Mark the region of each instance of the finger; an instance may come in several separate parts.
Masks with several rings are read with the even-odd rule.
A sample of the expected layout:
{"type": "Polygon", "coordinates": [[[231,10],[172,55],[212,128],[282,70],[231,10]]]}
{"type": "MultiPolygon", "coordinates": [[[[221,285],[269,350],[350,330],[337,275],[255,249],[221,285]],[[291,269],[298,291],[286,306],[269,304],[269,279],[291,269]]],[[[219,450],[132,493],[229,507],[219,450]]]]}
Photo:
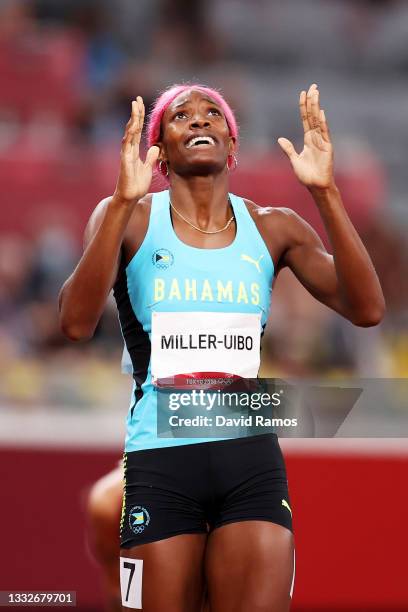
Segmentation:
{"type": "MultiPolygon", "coordinates": [[[[145,113],[145,109],[142,97],[137,95],[137,99],[134,103],[135,118],[134,131],[132,141],[132,145],[139,145],[140,143],[143,126],[145,113]]],[[[132,105],[133,108],[133,102],[132,105]]]]}
{"type": "Polygon", "coordinates": [[[145,162],[145,166],[150,166],[152,169],[156,163],[160,152],[160,148],[156,145],[152,145],[154,146],[150,147],[147,153],[145,162]]]}
{"type": "Polygon", "coordinates": [[[284,151],[291,161],[296,157],[297,157],[297,154],[293,145],[288,139],[282,137],[278,139],[278,143],[282,149],[284,151]]]}
{"type": "Polygon", "coordinates": [[[145,106],[142,98],[140,96],[141,112],[141,124],[140,126],[142,132],[144,124],[145,116],[145,106]]]}
{"type": "Polygon", "coordinates": [[[132,150],[137,158],[139,154],[139,146],[141,138],[142,131],[144,118],[144,106],[142,98],[139,95],[136,100],[132,102],[132,123],[130,129],[132,135],[131,140],[132,150]]]}
{"type": "Polygon", "coordinates": [[[136,101],[132,101],[131,108],[131,115],[129,120],[126,126],[124,136],[122,140],[122,150],[126,155],[132,151],[132,141],[134,137],[136,117],[137,113],[136,108],[136,101]]]}
{"type": "Polygon", "coordinates": [[[312,84],[309,88],[306,97],[306,108],[307,120],[309,125],[309,129],[314,129],[313,113],[312,108],[312,99],[313,93],[317,86],[316,84],[312,84]]]}
{"type": "Polygon", "coordinates": [[[319,97],[319,93],[318,89],[313,89],[310,100],[311,105],[312,125],[312,129],[320,129],[320,112],[319,97]]]}
{"type": "Polygon", "coordinates": [[[306,102],[306,91],[302,90],[300,94],[299,103],[299,105],[300,115],[305,135],[310,129],[310,128],[307,117],[306,102]]]}
{"type": "Polygon", "coordinates": [[[330,132],[329,129],[324,110],[322,108],[320,111],[320,126],[321,132],[323,139],[327,142],[331,142],[330,132]]]}

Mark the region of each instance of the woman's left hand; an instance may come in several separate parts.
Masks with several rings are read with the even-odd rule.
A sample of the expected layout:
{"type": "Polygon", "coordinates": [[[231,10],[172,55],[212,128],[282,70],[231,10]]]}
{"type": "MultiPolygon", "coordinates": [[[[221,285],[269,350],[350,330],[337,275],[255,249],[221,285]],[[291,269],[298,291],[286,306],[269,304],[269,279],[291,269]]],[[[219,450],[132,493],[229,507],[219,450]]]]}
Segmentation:
{"type": "Polygon", "coordinates": [[[279,138],[278,143],[289,158],[295,173],[300,182],[308,188],[326,189],[334,185],[333,170],[333,149],[324,111],[320,109],[319,100],[319,92],[316,84],[312,84],[307,93],[303,90],[300,94],[299,106],[304,132],[304,149],[299,155],[290,141],[285,138],[279,138]]]}

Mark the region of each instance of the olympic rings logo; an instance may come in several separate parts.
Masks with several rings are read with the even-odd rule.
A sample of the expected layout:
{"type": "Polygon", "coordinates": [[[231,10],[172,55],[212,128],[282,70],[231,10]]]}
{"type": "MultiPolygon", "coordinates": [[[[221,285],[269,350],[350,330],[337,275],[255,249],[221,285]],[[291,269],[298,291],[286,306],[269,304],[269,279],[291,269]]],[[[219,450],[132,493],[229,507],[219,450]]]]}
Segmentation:
{"type": "Polygon", "coordinates": [[[150,516],[148,511],[144,507],[140,506],[135,506],[130,509],[129,515],[129,526],[132,532],[138,535],[140,535],[150,523],[150,516]]]}

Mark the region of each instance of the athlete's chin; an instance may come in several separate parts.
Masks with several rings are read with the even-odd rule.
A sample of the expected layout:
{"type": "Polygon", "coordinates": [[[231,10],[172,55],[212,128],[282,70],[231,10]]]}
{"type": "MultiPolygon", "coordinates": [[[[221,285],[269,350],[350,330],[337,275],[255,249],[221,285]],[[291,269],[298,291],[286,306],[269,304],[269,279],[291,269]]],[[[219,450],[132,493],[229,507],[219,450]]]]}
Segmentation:
{"type": "Polygon", "coordinates": [[[182,176],[208,176],[214,174],[219,174],[226,170],[226,163],[225,161],[210,159],[212,160],[206,159],[197,159],[188,163],[177,169],[175,168],[176,173],[182,176]]]}

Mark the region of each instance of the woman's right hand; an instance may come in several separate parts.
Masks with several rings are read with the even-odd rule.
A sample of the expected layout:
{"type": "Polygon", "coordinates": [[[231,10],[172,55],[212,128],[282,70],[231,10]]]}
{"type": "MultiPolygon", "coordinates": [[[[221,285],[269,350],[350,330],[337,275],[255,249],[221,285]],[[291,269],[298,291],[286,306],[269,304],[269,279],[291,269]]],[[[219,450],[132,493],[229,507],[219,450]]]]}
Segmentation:
{"type": "Polygon", "coordinates": [[[143,100],[139,95],[136,100],[132,101],[132,107],[131,116],[127,124],[124,136],[122,140],[122,145],[120,159],[120,169],[116,187],[113,198],[128,205],[137,203],[148,191],[151,183],[154,166],[158,158],[160,150],[158,146],[153,146],[148,150],[145,162],[142,161],[139,156],[139,148],[144,120],[145,112],[143,100]]]}

